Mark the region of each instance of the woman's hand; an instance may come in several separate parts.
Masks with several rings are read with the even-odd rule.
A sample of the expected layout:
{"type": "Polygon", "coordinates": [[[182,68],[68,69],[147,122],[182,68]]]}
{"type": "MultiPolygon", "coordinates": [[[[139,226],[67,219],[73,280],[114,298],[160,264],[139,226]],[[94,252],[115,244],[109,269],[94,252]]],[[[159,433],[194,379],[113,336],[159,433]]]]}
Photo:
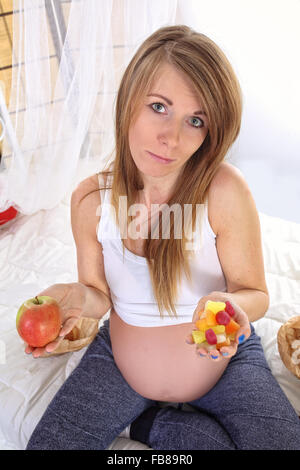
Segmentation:
{"type": "MultiPolygon", "coordinates": [[[[209,357],[216,361],[224,359],[229,359],[236,354],[238,345],[245,341],[251,334],[251,330],[249,320],[247,315],[232,299],[226,292],[221,292],[215,291],[206,296],[201,298],[193,315],[193,325],[195,330],[196,328],[195,322],[199,319],[199,312],[204,310],[205,304],[208,300],[225,302],[229,301],[235,312],[233,318],[240,326],[236,336],[235,340],[231,342],[230,346],[224,346],[219,351],[215,349],[208,351],[205,347],[201,347],[201,343],[196,345],[196,352],[202,357],[209,357]]],[[[195,344],[191,333],[185,341],[189,344],[195,344]]]]}
{"type": "Polygon", "coordinates": [[[85,293],[84,286],[79,283],[72,283],[70,284],[55,284],[46,289],[38,294],[38,296],[42,296],[46,295],[52,297],[58,302],[60,309],[62,326],[57,338],[43,347],[34,348],[27,344],[24,351],[28,354],[32,353],[35,358],[52,352],[57,348],[63,339],[73,328],[82,314],[85,301],[85,293]]]}

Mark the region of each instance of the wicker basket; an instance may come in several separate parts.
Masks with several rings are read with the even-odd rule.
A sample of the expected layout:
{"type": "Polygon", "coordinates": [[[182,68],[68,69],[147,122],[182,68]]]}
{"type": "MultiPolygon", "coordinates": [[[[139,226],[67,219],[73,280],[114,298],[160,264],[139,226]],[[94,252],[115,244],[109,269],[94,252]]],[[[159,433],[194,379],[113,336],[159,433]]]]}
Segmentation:
{"type": "Polygon", "coordinates": [[[279,330],[277,336],[278,349],[282,360],[287,369],[300,379],[300,316],[296,316],[289,319],[279,330]]]}

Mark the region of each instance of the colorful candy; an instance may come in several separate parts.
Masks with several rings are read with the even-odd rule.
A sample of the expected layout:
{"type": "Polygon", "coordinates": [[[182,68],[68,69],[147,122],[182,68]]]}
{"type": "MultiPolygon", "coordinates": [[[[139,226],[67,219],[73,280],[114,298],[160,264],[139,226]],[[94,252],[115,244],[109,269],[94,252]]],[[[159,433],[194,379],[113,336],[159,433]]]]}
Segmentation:
{"type": "Polygon", "coordinates": [[[226,306],[225,311],[232,317],[234,316],[235,312],[232,306],[229,301],[226,301],[225,304],[226,306]]]}
{"type": "Polygon", "coordinates": [[[213,311],[209,310],[207,310],[206,315],[206,319],[207,325],[212,326],[213,326],[217,325],[216,316],[216,315],[213,311]]]}
{"type": "Polygon", "coordinates": [[[192,331],[193,340],[197,344],[201,344],[206,350],[220,349],[221,347],[230,345],[230,341],[235,339],[236,333],[241,326],[232,318],[235,314],[234,310],[229,301],[221,302],[207,301],[205,305],[204,311],[199,312],[199,319],[195,323],[197,329],[192,331]]]}
{"type": "Polygon", "coordinates": [[[217,336],[214,331],[210,328],[208,328],[205,332],[205,336],[206,340],[210,345],[215,344],[217,344],[217,336]]]}
{"type": "Polygon", "coordinates": [[[224,310],[220,310],[216,315],[216,319],[217,323],[222,325],[226,325],[230,322],[231,318],[230,315],[224,310]]]}
{"type": "Polygon", "coordinates": [[[192,333],[193,338],[195,343],[199,344],[206,340],[205,336],[205,333],[201,331],[197,330],[193,330],[192,333]]]}
{"type": "Polygon", "coordinates": [[[229,335],[236,332],[240,327],[240,325],[231,318],[230,321],[225,327],[226,334],[229,335]]]}
{"type": "Polygon", "coordinates": [[[206,302],[204,311],[205,313],[208,309],[209,310],[215,314],[221,310],[224,310],[226,306],[226,303],[222,302],[210,301],[210,300],[206,302]]]}

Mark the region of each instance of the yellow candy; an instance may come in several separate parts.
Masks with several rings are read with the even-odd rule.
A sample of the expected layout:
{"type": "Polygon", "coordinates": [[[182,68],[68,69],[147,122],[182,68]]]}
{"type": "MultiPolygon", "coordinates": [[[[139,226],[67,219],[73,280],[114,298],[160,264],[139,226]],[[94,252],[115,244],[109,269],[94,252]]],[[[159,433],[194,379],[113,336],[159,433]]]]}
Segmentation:
{"type": "Polygon", "coordinates": [[[225,326],[223,325],[216,325],[218,326],[213,326],[211,327],[212,329],[216,334],[217,335],[225,332],[225,326]]]}
{"type": "Polygon", "coordinates": [[[205,341],[206,340],[205,333],[202,331],[197,330],[193,330],[192,333],[193,339],[196,344],[199,344],[205,341]]]}
{"type": "Polygon", "coordinates": [[[220,311],[225,310],[226,306],[227,305],[223,302],[216,302],[209,300],[205,303],[205,311],[208,310],[209,310],[215,313],[215,314],[219,312],[220,311]]]}

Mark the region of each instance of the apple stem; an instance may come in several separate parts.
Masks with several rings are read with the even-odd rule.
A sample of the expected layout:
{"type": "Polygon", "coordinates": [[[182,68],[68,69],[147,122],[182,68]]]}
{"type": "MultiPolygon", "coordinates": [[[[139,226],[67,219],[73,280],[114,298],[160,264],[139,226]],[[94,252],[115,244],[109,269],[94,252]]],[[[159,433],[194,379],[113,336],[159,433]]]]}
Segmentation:
{"type": "Polygon", "coordinates": [[[37,296],[35,296],[35,298],[37,302],[38,305],[39,303],[39,301],[37,296]]]}

